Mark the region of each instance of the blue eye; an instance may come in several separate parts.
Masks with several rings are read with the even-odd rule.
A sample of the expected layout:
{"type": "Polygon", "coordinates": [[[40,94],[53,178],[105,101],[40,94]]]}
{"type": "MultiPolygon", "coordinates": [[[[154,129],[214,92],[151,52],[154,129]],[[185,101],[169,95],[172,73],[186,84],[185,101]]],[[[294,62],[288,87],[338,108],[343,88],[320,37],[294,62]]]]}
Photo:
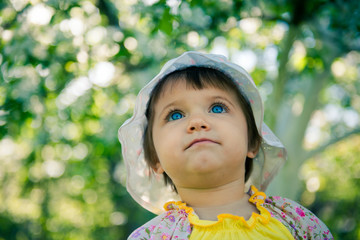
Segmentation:
{"type": "Polygon", "coordinates": [[[225,111],[224,107],[218,104],[211,107],[211,112],[214,113],[221,113],[225,112],[225,111]]]}
{"type": "Polygon", "coordinates": [[[170,114],[168,118],[169,121],[172,121],[177,120],[183,118],[183,114],[182,114],[179,112],[174,112],[170,114]]]}

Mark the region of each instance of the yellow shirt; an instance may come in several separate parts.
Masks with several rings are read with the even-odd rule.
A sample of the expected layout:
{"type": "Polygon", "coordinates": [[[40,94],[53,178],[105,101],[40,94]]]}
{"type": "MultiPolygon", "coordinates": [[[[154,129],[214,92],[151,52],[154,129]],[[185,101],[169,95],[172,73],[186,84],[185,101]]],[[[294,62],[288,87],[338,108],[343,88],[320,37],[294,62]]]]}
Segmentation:
{"type": "Polygon", "coordinates": [[[249,220],[245,221],[243,217],[240,217],[229,214],[224,214],[218,215],[218,221],[214,221],[200,220],[196,215],[192,214],[189,219],[190,223],[193,225],[193,229],[189,239],[191,240],[204,239],[250,239],[258,240],[261,239],[274,239],[281,240],[294,239],[288,230],[284,225],[274,218],[271,218],[270,213],[265,208],[259,207],[260,215],[256,213],[253,213],[249,220]]]}
{"type": "Polygon", "coordinates": [[[266,198],[265,193],[259,191],[253,186],[251,186],[249,202],[253,203],[257,207],[259,214],[254,212],[247,222],[243,217],[236,216],[231,214],[220,214],[217,221],[200,220],[192,208],[187,206],[182,202],[169,202],[164,205],[165,212],[159,215],[137,229],[129,236],[128,240],[142,240],[146,239],[163,240],[177,239],[185,240],[189,239],[193,240],[202,239],[253,239],[300,239],[309,240],[326,239],[333,240],[331,233],[324,223],[308,210],[296,202],[278,196],[266,198]]]}
{"type": "Polygon", "coordinates": [[[252,190],[254,193],[248,201],[255,204],[260,213],[252,213],[252,215],[247,221],[242,217],[237,216],[230,214],[222,214],[218,215],[218,221],[200,220],[191,207],[187,207],[183,202],[177,202],[176,204],[179,208],[184,209],[189,215],[189,221],[193,228],[189,240],[208,239],[220,240],[233,239],[247,239],[252,240],[269,239],[286,240],[294,238],[286,227],[281,222],[276,219],[271,217],[269,211],[260,205],[264,203],[266,196],[263,192],[258,191],[253,185],[252,190]]]}

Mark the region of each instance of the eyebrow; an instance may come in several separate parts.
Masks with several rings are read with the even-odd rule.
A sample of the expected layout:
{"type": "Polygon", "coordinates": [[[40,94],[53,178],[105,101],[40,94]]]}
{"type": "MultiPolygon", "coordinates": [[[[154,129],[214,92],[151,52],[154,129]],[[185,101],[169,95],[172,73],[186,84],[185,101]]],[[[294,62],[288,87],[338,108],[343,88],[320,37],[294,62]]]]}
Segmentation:
{"type": "Polygon", "coordinates": [[[216,99],[220,99],[227,102],[228,103],[233,107],[235,108],[236,106],[232,103],[233,102],[228,99],[228,98],[220,96],[215,96],[211,98],[215,100],[216,99]]]}
{"type": "Polygon", "coordinates": [[[173,107],[171,106],[175,106],[179,103],[177,102],[181,102],[178,100],[174,100],[176,101],[171,102],[164,107],[162,109],[159,114],[159,116],[162,116],[165,110],[168,110],[166,109],[173,107]]]}

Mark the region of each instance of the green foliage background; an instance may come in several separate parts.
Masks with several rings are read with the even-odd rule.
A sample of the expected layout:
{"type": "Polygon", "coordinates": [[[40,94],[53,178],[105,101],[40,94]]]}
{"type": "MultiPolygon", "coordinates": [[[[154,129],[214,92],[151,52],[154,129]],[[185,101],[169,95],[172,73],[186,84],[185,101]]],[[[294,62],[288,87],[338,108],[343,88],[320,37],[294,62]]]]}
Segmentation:
{"type": "Polygon", "coordinates": [[[125,190],[126,173],[121,157],[121,147],[117,139],[117,129],[131,114],[136,94],[143,85],[156,75],[166,61],[188,50],[226,53],[233,62],[246,63],[263,96],[266,109],[265,120],[284,142],[289,151],[289,161],[268,192],[287,196],[299,201],[313,211],[328,225],[336,239],[360,239],[359,184],[360,175],[359,124],[360,102],[360,6],[359,1],[289,0],[264,1],[212,0],[201,1],[157,0],[64,0],[4,0],[0,5],[0,239],[125,239],[134,229],[154,216],[136,205],[125,190]]]}

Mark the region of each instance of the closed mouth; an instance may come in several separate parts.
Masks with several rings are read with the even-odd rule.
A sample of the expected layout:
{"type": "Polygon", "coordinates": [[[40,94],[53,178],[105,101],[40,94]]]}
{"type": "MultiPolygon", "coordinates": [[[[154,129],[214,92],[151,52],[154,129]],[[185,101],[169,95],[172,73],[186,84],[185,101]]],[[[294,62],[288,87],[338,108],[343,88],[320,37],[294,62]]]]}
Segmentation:
{"type": "Polygon", "coordinates": [[[208,142],[219,144],[219,143],[214,141],[210,139],[204,138],[200,138],[202,139],[196,139],[191,142],[186,148],[185,150],[186,150],[195,145],[199,143],[203,143],[208,142]]]}

